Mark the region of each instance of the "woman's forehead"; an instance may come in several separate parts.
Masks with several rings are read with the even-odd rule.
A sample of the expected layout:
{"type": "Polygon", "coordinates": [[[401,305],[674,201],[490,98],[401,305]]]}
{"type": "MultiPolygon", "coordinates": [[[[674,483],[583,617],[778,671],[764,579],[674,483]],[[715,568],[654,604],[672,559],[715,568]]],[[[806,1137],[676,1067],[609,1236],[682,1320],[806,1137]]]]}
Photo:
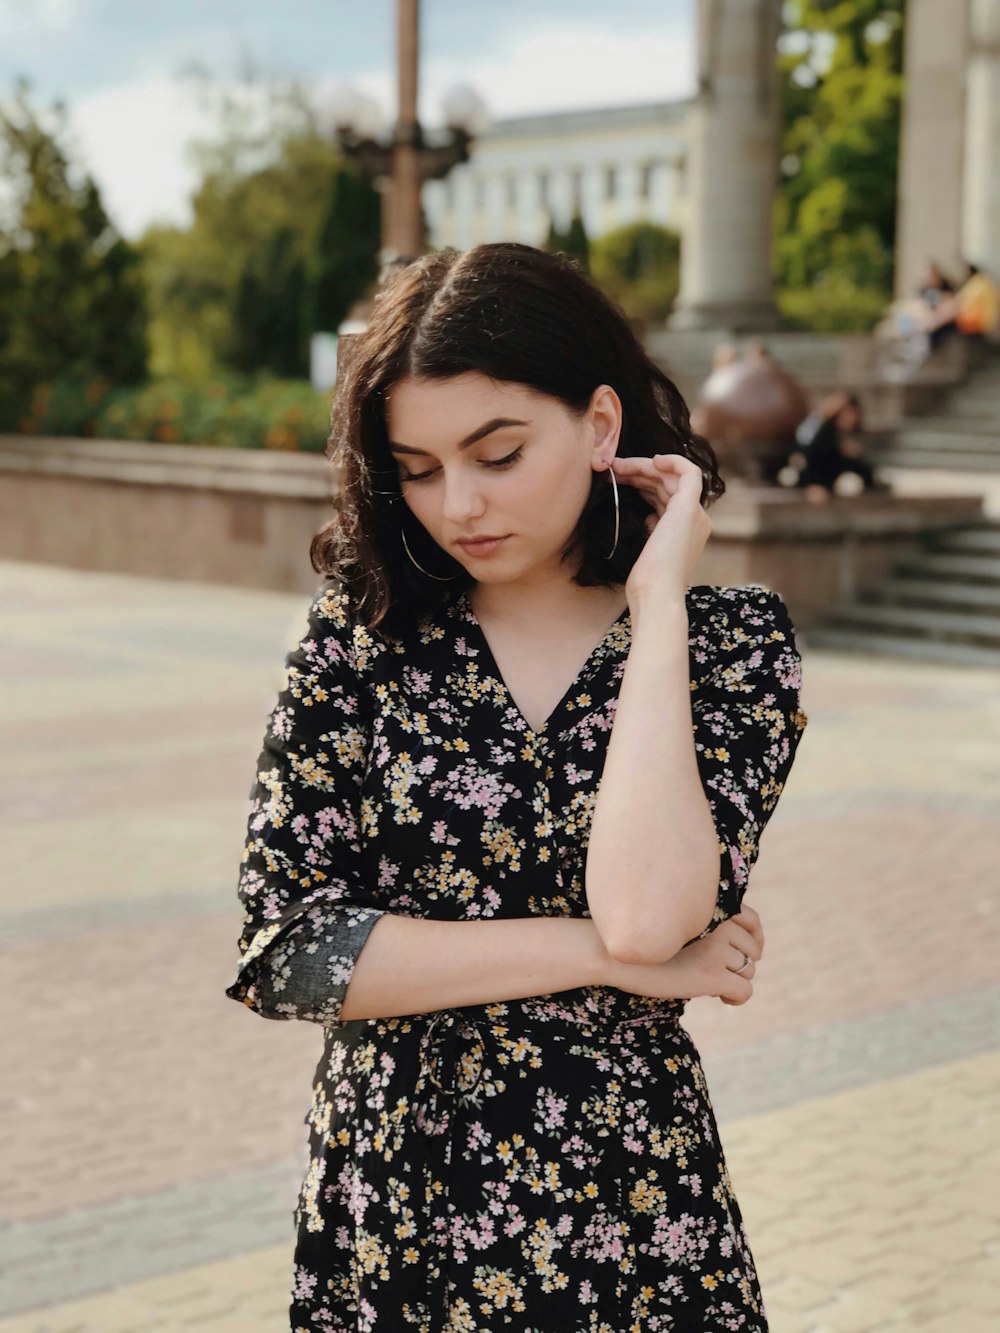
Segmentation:
{"type": "Polygon", "coordinates": [[[401,430],[412,422],[415,427],[430,420],[454,422],[457,428],[471,420],[470,431],[484,414],[525,417],[531,411],[537,414],[540,407],[540,396],[527,386],[510,382],[493,380],[475,371],[445,379],[433,380],[403,379],[387,390],[384,396],[387,423],[401,430]]]}

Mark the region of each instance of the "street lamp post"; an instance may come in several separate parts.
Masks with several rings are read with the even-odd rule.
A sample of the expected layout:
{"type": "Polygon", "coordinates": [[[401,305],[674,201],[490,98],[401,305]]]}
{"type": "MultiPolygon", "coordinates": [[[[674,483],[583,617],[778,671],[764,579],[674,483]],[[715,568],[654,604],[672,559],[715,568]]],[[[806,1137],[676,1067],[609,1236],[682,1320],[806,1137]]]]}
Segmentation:
{"type": "Polygon", "coordinates": [[[420,197],[423,181],[444,178],[453,167],[468,160],[473,135],[486,124],[485,107],[475,90],[462,86],[452,89],[443,101],[447,128],[432,141],[426,138],[417,115],[419,76],[419,0],[397,0],[397,65],[398,115],[390,137],[384,141],[373,127],[373,105],[346,87],[335,92],[330,109],[340,150],[356,162],[382,194],[381,265],[411,261],[425,251],[420,197]]]}

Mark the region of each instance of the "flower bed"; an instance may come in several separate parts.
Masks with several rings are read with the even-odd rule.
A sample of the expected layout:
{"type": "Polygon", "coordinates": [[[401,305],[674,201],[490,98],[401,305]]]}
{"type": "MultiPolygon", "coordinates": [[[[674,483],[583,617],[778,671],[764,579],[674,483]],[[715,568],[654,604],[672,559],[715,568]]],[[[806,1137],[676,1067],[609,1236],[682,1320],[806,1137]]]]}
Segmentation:
{"type": "Polygon", "coordinates": [[[87,382],[65,380],[35,387],[25,410],[0,426],[21,434],[110,438],[253,449],[324,452],[329,431],[330,397],[316,392],[307,381],[220,376],[199,384],[159,380],[134,388],[113,388],[98,379],[87,382]]]}

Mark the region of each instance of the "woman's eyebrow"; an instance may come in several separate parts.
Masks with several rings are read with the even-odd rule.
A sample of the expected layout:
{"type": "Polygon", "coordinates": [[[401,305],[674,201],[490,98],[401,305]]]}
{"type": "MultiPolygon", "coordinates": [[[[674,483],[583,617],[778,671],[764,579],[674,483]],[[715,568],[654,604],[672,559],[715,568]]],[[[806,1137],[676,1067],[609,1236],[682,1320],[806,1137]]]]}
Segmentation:
{"type": "MultiPolygon", "coordinates": [[[[495,431],[514,426],[529,426],[530,422],[517,419],[502,417],[496,417],[485,423],[459,442],[459,449],[466,449],[495,431]]],[[[390,452],[410,454],[425,454],[428,452],[390,441],[389,446],[390,452]]]]}

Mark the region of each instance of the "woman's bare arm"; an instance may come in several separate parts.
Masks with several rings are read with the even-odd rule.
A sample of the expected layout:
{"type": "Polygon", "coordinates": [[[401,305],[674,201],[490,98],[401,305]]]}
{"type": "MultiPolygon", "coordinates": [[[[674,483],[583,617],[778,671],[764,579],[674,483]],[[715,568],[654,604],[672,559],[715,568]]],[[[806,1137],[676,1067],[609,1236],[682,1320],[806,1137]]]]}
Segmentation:
{"type": "Polygon", "coordinates": [[[712,994],[740,1004],[750,997],[750,981],[727,969],[742,949],[758,960],[764,943],[755,914],[725,924],[725,932],[682,950],[684,957],[653,965],[633,966],[610,957],[592,920],[588,918],[539,917],[478,921],[440,921],[385,913],[375,925],[357,959],[341,1010],[342,1021],[403,1015],[552,993],[581,986],[606,985],[635,993],[665,998],[712,994]]]}
{"type": "Polygon", "coordinates": [[[342,1007],[343,1020],[391,1016],[539,995],[580,986],[605,984],[609,960],[594,923],[587,918],[539,917],[473,921],[442,921],[387,913],[376,923],[357,959],[342,1007]]]}
{"type": "Polygon", "coordinates": [[[719,857],[718,836],[698,768],[693,740],[687,613],[683,598],[633,606],[633,634],[593,817],[586,864],[586,890],[589,909],[613,957],[636,965],[669,959],[712,920],[718,881],[719,857]]]}

